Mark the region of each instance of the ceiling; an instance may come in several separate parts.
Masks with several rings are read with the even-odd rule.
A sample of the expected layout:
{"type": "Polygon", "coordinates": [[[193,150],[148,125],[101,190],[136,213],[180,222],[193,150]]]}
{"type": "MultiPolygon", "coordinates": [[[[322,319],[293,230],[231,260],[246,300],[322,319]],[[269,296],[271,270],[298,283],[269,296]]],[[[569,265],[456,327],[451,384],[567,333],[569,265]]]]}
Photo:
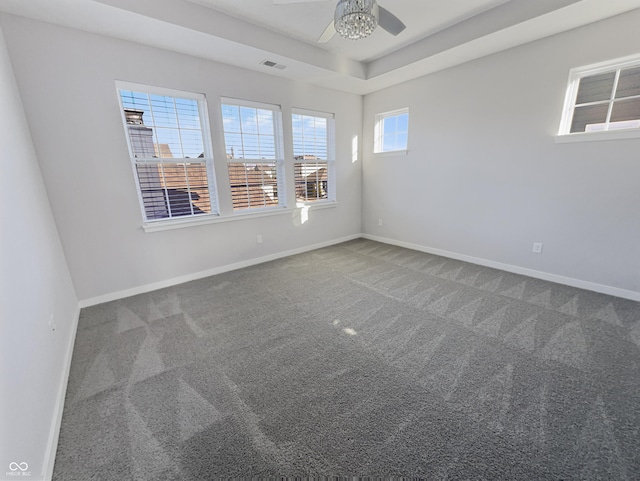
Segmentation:
{"type": "Polygon", "coordinates": [[[296,4],[275,5],[273,0],[0,0],[0,11],[183,53],[349,92],[364,94],[522,44],[607,18],[640,7],[640,0],[380,0],[380,4],[400,18],[408,28],[396,37],[379,28],[368,38],[356,41],[345,40],[337,35],[325,44],[315,43],[333,16],[336,0],[321,0],[296,4]],[[260,63],[268,59],[287,68],[281,69],[266,67],[260,63]]]}
{"type": "MultiPolygon", "coordinates": [[[[403,21],[407,27],[405,31],[395,37],[378,27],[370,37],[362,41],[347,40],[336,34],[327,44],[317,44],[320,48],[358,61],[369,62],[436,32],[510,0],[382,0],[378,3],[386,8],[403,21]]],[[[274,4],[274,0],[189,0],[196,3],[295,38],[314,45],[333,18],[337,0],[327,0],[305,1],[298,3],[274,4]]]]}

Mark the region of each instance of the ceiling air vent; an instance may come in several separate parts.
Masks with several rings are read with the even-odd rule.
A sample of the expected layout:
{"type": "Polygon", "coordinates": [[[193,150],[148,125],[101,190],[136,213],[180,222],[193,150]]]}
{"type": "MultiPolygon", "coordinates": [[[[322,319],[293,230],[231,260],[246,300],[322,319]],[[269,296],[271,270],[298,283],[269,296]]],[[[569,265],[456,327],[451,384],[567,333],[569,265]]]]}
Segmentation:
{"type": "Polygon", "coordinates": [[[279,69],[285,69],[286,67],[285,65],[279,64],[275,62],[269,60],[265,60],[260,63],[265,66],[279,69]]]}

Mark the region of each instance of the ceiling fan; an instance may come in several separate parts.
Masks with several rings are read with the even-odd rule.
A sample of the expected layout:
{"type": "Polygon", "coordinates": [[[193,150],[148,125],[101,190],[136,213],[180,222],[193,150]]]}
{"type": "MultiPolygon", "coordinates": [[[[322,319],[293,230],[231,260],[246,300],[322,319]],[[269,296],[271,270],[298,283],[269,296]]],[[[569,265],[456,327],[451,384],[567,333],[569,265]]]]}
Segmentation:
{"type": "MultiPolygon", "coordinates": [[[[367,37],[378,25],[391,34],[396,36],[406,28],[405,24],[388,10],[378,5],[376,0],[338,0],[333,20],[329,24],[317,41],[319,43],[326,43],[337,33],[346,38],[355,40],[367,37]]],[[[272,0],[275,5],[298,3],[309,3],[327,0],[272,0]]]]}

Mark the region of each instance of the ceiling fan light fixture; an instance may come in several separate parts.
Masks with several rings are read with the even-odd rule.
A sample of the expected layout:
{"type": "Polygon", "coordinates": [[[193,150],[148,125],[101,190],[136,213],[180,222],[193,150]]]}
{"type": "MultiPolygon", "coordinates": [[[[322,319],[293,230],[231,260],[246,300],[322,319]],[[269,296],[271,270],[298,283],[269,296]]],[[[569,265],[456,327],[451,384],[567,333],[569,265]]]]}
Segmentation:
{"type": "Polygon", "coordinates": [[[336,8],[334,20],[335,30],[343,37],[347,39],[356,40],[364,38],[371,34],[378,24],[379,16],[379,10],[376,0],[339,0],[336,8]]]}

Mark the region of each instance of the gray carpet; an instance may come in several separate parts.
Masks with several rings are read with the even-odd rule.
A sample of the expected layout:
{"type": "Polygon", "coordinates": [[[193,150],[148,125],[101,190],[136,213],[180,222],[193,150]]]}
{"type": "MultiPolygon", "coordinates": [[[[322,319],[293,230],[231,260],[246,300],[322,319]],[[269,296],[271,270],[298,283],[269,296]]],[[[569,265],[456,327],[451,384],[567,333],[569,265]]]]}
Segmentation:
{"type": "Polygon", "coordinates": [[[399,476],[435,479],[539,480],[640,479],[640,304],[380,243],[362,239],[82,310],[72,363],[54,475],[55,480],[183,480],[222,477],[311,476],[399,476]]]}

